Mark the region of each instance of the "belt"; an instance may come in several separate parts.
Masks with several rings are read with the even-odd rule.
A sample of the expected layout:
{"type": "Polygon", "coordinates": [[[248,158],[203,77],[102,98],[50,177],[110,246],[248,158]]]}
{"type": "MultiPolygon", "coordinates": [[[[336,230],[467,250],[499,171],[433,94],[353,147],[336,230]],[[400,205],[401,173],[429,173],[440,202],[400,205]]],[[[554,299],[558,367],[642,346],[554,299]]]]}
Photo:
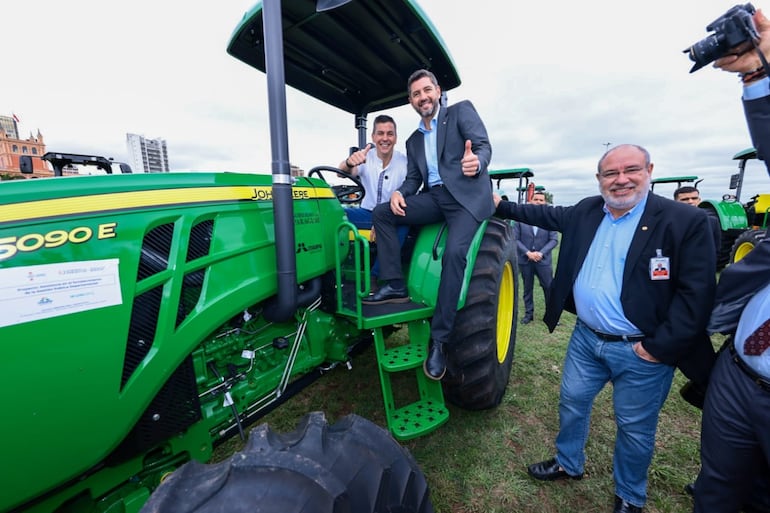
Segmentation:
{"type": "Polygon", "coordinates": [[[731,359],[737,364],[738,368],[742,371],[758,386],[765,391],[770,392],[770,380],[765,379],[753,370],[737,353],[732,342],[729,346],[731,359]]]}
{"type": "Polygon", "coordinates": [[[644,335],[616,335],[608,334],[595,330],[583,322],[581,321],[586,327],[600,339],[606,342],[639,342],[644,341],[645,337],[644,335]]]}
{"type": "Polygon", "coordinates": [[[434,185],[430,187],[431,189],[440,188],[444,186],[443,184],[437,184],[435,185],[434,185]]]}

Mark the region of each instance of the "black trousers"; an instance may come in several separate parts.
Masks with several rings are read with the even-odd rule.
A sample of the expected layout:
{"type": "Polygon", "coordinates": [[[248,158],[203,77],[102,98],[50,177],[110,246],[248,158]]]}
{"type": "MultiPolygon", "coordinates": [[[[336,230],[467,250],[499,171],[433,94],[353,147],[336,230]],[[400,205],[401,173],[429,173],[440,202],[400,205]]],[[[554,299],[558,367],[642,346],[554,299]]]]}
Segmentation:
{"type": "Polygon", "coordinates": [[[447,235],[445,249],[442,259],[442,268],[437,300],[431,324],[431,339],[441,342],[449,341],[455,318],[467,260],[467,253],[474,236],[480,224],[465,208],[456,201],[445,187],[434,187],[423,193],[405,198],[407,204],[405,216],[397,216],[392,212],[388,203],[379,204],[373,211],[373,223],[376,231],[380,279],[385,280],[403,279],[397,229],[401,225],[424,225],[442,222],[447,222],[447,235]]]}
{"type": "Polygon", "coordinates": [[[711,375],[703,411],[701,442],[701,469],[695,487],[695,513],[738,513],[746,504],[767,502],[770,489],[770,391],[763,390],[746,375],[731,358],[730,351],[725,350],[720,353],[711,375]]]}

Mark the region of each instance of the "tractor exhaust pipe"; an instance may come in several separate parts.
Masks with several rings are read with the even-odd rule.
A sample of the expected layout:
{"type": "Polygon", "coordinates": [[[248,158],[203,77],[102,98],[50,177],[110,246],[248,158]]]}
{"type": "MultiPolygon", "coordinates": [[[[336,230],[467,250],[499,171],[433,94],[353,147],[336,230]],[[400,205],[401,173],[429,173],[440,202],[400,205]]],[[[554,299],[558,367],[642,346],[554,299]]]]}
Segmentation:
{"type": "Polygon", "coordinates": [[[298,303],[297,297],[298,293],[292,189],[288,142],[282,21],[280,0],[265,0],[263,4],[263,26],[265,41],[265,51],[272,165],[272,198],[274,214],[277,284],[277,300],[270,308],[272,322],[281,322],[289,320],[296,310],[298,303]]]}

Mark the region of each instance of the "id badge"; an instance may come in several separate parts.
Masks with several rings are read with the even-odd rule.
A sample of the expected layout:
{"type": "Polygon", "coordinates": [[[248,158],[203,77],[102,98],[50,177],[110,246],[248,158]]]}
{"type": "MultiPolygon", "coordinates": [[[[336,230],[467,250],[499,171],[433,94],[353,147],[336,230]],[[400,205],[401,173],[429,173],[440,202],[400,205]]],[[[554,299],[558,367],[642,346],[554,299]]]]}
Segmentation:
{"type": "Polygon", "coordinates": [[[662,252],[659,248],[657,251],[657,256],[650,259],[649,269],[650,273],[650,280],[666,280],[670,279],[670,271],[669,258],[662,256],[662,252]]]}

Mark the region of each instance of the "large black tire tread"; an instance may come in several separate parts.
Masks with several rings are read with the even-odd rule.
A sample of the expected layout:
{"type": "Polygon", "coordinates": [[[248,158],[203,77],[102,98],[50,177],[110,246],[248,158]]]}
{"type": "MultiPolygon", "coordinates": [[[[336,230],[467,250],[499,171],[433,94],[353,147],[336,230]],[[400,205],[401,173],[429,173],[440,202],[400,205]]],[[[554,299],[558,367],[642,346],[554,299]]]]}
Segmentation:
{"type": "Polygon", "coordinates": [[[493,218],[489,222],[480,247],[470,281],[465,305],[457,314],[450,342],[447,346],[448,373],[443,382],[445,396],[452,404],[468,410],[480,410],[494,408],[500,404],[509,382],[514,355],[516,336],[518,289],[517,264],[512,227],[508,222],[493,218]]]}
{"type": "Polygon", "coordinates": [[[732,247],[730,257],[730,263],[734,263],[740,260],[748,254],[766,236],[766,230],[748,229],[736,237],[732,247]]]}
{"type": "MultiPolygon", "coordinates": [[[[722,269],[729,263],[733,243],[736,235],[727,230],[720,230],[720,238],[716,253],[716,259],[717,271],[722,269]]],[[[721,226],[717,212],[713,207],[707,206],[708,207],[703,207],[709,217],[715,219],[717,224],[721,226]]]]}
{"type": "Polygon", "coordinates": [[[717,270],[723,270],[731,261],[732,248],[736,238],[736,236],[733,230],[722,231],[721,236],[719,254],[717,260],[717,270]]]}
{"type": "Polygon", "coordinates": [[[251,513],[255,512],[274,513],[434,513],[426,479],[408,450],[397,443],[386,430],[355,414],[347,415],[330,427],[322,412],[313,412],[302,418],[295,431],[285,434],[274,433],[265,423],[252,430],[245,448],[224,461],[216,464],[187,463],[169,476],[156,490],[142,509],[140,513],[251,513]]]}

